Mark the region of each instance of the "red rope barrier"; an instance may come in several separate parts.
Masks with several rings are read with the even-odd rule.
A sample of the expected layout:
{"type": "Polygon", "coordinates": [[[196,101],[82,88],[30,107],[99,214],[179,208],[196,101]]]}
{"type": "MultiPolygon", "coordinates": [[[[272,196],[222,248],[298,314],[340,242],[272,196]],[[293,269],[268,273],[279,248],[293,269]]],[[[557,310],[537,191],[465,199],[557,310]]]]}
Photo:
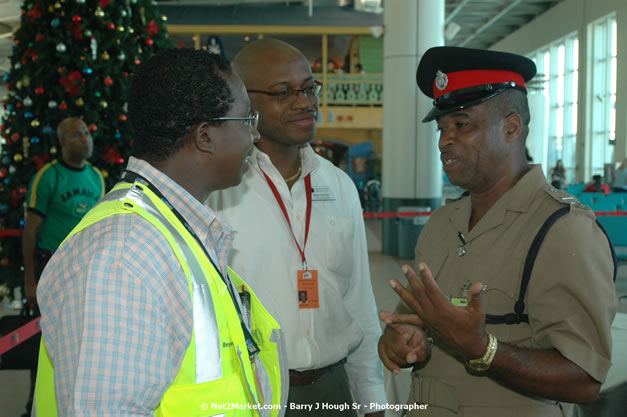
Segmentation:
{"type": "Polygon", "coordinates": [[[39,324],[41,317],[37,317],[15,330],[0,338],[0,356],[7,352],[9,350],[14,348],[40,332],[40,324],[39,324]]]}
{"type": "MultiPolygon", "coordinates": [[[[396,218],[407,217],[413,217],[428,216],[432,214],[432,212],[423,212],[363,212],[364,219],[396,218]]],[[[608,216],[627,216],[627,211],[598,211],[594,213],[597,217],[608,216]]]]}

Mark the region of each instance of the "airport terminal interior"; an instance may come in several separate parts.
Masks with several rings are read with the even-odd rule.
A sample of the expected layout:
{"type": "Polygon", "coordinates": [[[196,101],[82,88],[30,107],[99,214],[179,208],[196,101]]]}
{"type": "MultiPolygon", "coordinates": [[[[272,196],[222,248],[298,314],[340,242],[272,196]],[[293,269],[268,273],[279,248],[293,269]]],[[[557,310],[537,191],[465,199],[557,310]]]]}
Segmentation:
{"type": "MultiPolygon", "coordinates": [[[[356,185],[363,208],[372,284],[378,311],[393,311],[399,299],[388,283],[392,277],[404,282],[401,265],[414,265],[414,247],[430,212],[465,192],[447,179],[440,162],[435,124],[419,123],[432,106],[416,86],[416,66],[423,52],[431,46],[445,45],[513,52],[534,60],[538,74],[527,84],[531,122],[526,154],[530,163],[540,165],[549,183],[562,189],[593,210],[616,250],[618,271],[615,283],[619,310],[612,326],[613,348],[611,369],[602,391],[627,396],[627,174],[627,77],[617,75],[627,73],[627,0],[270,0],[165,0],[146,3],[146,7],[158,8],[159,22],[142,22],[156,40],[158,31],[167,30],[170,46],[203,49],[232,59],[240,49],[255,39],[274,38],[288,42],[302,51],[310,63],[314,79],[322,83],[316,135],[311,143],[314,151],[346,172],[356,185]]],[[[12,179],[23,165],[41,166],[43,159],[36,153],[52,132],[44,115],[30,114],[28,133],[7,132],[16,80],[9,78],[20,66],[35,65],[39,35],[25,58],[12,56],[18,51],[13,35],[21,25],[48,18],[56,31],[61,13],[79,3],[95,4],[95,15],[106,22],[92,31],[133,32],[131,28],[105,21],[117,2],[82,0],[35,1],[0,0],[0,97],[5,101],[0,113],[2,126],[0,176],[3,197],[0,201],[0,317],[18,314],[23,304],[19,278],[20,268],[11,251],[19,240],[21,223],[10,224],[11,212],[20,208],[27,189],[12,179]]],[[[121,165],[127,156],[121,143],[128,140],[124,128],[107,128],[98,114],[124,105],[113,97],[105,102],[106,87],[80,97],[49,99],[46,111],[89,109],[98,121],[90,123],[98,155],[111,166],[121,165]]],[[[30,382],[27,370],[3,369],[0,361],[0,417],[22,416],[30,382]]],[[[53,45],[56,51],[40,52],[38,69],[47,62],[57,72],[54,55],[72,53],[72,42],[78,42],[77,27],[91,35],[88,16],[75,15],[66,28],[75,35],[53,45]]],[[[386,371],[385,384],[389,403],[405,403],[409,390],[410,373],[407,369],[396,376],[386,371]]],[[[122,53],[113,57],[94,42],[81,53],[81,61],[93,59],[94,74],[111,59],[123,65],[131,58],[122,53]]],[[[597,416],[591,408],[564,405],[567,417],[597,416]]],[[[27,97],[20,97],[18,107],[31,105],[47,86],[27,97]]],[[[38,85],[36,73],[20,79],[18,88],[38,85]]],[[[85,84],[93,69],[75,75],[85,84]]],[[[138,46],[140,50],[154,46],[151,38],[138,46]]],[[[107,88],[116,81],[100,73],[107,88]]],[[[138,0],[124,0],[129,12],[138,0]]],[[[122,110],[115,125],[126,120],[122,110]]],[[[70,72],[64,82],[73,84],[70,72]]],[[[389,410],[385,416],[400,415],[389,410]]]]}

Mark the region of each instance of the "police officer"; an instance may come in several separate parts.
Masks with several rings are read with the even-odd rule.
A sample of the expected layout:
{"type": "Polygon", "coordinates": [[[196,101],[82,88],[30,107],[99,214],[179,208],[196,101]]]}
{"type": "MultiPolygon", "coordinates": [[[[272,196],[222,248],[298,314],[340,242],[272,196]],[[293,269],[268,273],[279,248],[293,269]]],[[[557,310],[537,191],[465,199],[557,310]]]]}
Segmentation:
{"type": "Polygon", "coordinates": [[[387,326],[379,342],[379,354],[387,368],[396,373],[400,367],[414,366],[410,401],[428,404],[427,410],[415,412],[421,416],[562,416],[558,402],[590,403],[595,399],[610,367],[611,348],[610,327],[616,311],[616,297],[613,282],[613,252],[592,211],[567,194],[547,184],[540,166],[529,165],[524,154],[530,119],[525,84],[536,74],[535,64],[526,57],[500,52],[448,47],[429,48],[418,65],[417,82],[422,92],[434,99],[433,108],[422,122],[436,121],[440,133],[439,146],[444,170],[453,184],[468,190],[458,199],[435,211],[421,234],[416,250],[419,277],[409,266],[402,267],[410,284],[407,290],[396,279],[390,282],[403,301],[394,314],[380,313],[387,326]],[[530,266],[524,266],[532,242],[545,222],[558,210],[561,217],[555,217],[530,266]]]}

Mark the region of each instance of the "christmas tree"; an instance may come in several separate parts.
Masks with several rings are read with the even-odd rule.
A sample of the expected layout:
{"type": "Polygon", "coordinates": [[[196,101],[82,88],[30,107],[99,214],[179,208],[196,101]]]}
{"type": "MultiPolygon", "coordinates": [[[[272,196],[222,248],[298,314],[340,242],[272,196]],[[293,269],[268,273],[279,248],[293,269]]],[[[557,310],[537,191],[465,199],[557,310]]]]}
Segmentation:
{"type": "MultiPolygon", "coordinates": [[[[144,0],[111,1],[107,0],[24,0],[20,25],[15,33],[10,72],[4,77],[9,92],[4,98],[5,115],[0,126],[2,149],[0,153],[0,229],[19,229],[23,227],[24,201],[30,179],[45,163],[57,157],[56,125],[63,119],[71,116],[82,117],[91,131],[94,142],[94,151],[90,162],[101,170],[106,180],[108,189],[118,180],[129,154],[132,139],[126,113],[126,98],[131,76],[137,67],[159,49],[171,47],[165,26],[165,16],[160,15],[156,2],[144,0]]],[[[10,288],[23,284],[21,239],[14,237],[0,238],[0,284],[5,283],[10,288]]]]}

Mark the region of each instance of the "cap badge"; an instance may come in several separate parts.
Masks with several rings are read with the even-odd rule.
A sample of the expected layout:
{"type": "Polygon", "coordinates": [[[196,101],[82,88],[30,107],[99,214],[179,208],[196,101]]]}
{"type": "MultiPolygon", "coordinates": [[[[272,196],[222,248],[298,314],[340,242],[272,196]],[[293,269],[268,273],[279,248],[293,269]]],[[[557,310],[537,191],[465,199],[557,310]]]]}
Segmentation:
{"type": "Polygon", "coordinates": [[[437,89],[441,91],[445,90],[447,88],[448,84],[448,79],[447,75],[440,70],[439,69],[436,73],[435,84],[437,89]]]}

